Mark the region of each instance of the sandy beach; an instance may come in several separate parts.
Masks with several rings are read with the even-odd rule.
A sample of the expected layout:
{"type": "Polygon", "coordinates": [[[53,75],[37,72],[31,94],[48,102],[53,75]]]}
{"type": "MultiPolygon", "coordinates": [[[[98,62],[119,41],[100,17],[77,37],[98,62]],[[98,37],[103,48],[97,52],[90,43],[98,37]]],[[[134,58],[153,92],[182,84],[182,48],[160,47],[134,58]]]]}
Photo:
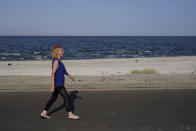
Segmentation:
{"type": "MultiPolygon", "coordinates": [[[[70,79],[66,78],[66,88],[71,89],[75,89],[86,90],[90,89],[115,90],[140,89],[159,88],[163,89],[180,88],[195,88],[196,82],[196,56],[185,56],[181,57],[166,57],[144,58],[137,58],[115,59],[103,59],[81,60],[63,60],[68,72],[76,77],[76,82],[72,82],[70,79]],[[135,70],[142,70],[145,69],[153,69],[158,73],[152,74],[133,74],[132,71],[135,70]]],[[[0,61],[0,91],[41,91],[39,90],[47,91],[50,87],[51,61],[0,61]]]]}

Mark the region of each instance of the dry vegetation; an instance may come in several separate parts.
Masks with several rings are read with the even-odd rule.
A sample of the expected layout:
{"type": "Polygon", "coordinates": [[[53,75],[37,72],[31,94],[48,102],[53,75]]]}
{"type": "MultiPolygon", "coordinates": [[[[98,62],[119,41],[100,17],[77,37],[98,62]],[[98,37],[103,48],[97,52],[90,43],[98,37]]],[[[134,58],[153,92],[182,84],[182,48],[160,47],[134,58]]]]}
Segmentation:
{"type": "Polygon", "coordinates": [[[145,69],[141,70],[132,70],[132,72],[130,73],[135,74],[158,74],[158,72],[154,69],[145,69]]]}

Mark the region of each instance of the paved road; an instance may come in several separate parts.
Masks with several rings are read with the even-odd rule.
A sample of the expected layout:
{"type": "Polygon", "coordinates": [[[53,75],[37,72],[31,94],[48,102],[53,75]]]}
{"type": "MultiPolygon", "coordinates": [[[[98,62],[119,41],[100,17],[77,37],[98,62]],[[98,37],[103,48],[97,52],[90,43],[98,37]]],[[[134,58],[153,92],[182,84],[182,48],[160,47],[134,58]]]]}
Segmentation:
{"type": "Polygon", "coordinates": [[[39,115],[43,107],[51,95],[47,92],[20,92],[0,93],[0,130],[3,131],[21,131],[25,130],[30,131],[79,131],[128,131],[183,131],[196,130],[196,90],[192,89],[186,90],[140,90],[118,91],[72,91],[70,95],[73,103],[75,113],[80,115],[82,119],[75,121],[66,119],[66,114],[65,110],[61,105],[63,101],[60,96],[49,112],[53,118],[50,120],[40,120],[39,115]]]}

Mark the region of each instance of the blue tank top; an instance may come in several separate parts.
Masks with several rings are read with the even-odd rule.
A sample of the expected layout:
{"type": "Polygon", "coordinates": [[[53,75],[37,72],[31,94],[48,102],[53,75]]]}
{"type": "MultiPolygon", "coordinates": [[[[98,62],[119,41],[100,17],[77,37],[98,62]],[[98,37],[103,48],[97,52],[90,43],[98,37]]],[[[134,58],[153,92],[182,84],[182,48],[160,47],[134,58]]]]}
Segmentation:
{"type": "Polygon", "coordinates": [[[58,67],[55,73],[55,79],[54,77],[55,87],[59,87],[64,86],[64,82],[65,76],[63,75],[67,74],[66,69],[64,65],[61,61],[62,60],[54,59],[52,61],[52,67],[53,69],[53,64],[55,60],[58,60],[58,67]]]}

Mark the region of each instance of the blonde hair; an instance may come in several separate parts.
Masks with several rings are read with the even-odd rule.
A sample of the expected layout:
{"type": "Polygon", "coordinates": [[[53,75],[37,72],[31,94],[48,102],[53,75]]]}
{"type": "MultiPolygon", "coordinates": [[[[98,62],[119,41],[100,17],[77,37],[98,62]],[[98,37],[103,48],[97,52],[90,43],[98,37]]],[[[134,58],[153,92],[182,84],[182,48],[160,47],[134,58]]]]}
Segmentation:
{"type": "Polygon", "coordinates": [[[61,47],[63,46],[57,45],[56,45],[52,48],[51,53],[51,57],[53,58],[57,58],[58,57],[57,54],[58,50],[63,48],[61,47]]]}

